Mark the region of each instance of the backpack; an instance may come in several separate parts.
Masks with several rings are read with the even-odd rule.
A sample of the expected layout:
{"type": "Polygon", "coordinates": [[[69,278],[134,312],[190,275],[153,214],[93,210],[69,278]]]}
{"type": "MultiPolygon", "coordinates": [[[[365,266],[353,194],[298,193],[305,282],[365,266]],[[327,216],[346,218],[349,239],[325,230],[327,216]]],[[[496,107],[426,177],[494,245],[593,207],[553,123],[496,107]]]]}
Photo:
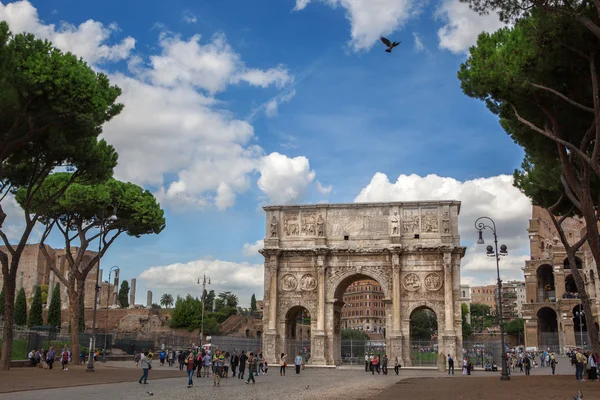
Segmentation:
{"type": "Polygon", "coordinates": [[[577,353],[575,352],[574,352],[571,357],[571,362],[572,364],[576,364],[577,362],[577,356],[576,358],[577,353]]]}
{"type": "Polygon", "coordinates": [[[69,355],[67,351],[64,351],[62,355],[62,359],[64,362],[68,362],[69,359],[69,355]]]}

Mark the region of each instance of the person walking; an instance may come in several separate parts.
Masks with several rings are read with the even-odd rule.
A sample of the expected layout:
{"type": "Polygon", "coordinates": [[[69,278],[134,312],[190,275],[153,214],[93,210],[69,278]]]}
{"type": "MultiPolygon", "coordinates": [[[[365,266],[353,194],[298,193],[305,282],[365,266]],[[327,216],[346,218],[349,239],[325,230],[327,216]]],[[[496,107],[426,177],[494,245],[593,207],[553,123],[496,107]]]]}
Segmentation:
{"type": "Polygon", "coordinates": [[[55,360],[56,354],[56,352],[52,346],[49,349],[48,354],[47,352],[46,360],[48,367],[48,369],[53,369],[53,364],[55,360]]]}
{"type": "Polygon", "coordinates": [[[523,359],[523,364],[525,371],[525,375],[528,376],[530,375],[531,367],[531,362],[530,358],[526,355],[523,359]]]}
{"type": "Polygon", "coordinates": [[[394,366],[394,370],[396,375],[400,374],[399,373],[399,369],[401,366],[399,362],[398,357],[395,357],[394,366]]]}
{"type": "Polygon", "coordinates": [[[285,370],[287,365],[286,363],[286,359],[287,355],[285,353],[281,353],[280,360],[280,376],[285,376],[285,370]]]}
{"type": "Polygon", "coordinates": [[[248,357],[245,353],[245,351],[242,351],[240,356],[239,357],[239,369],[238,378],[240,379],[244,379],[244,374],[248,357]]]}
{"type": "Polygon", "coordinates": [[[552,375],[556,375],[555,374],[556,365],[558,362],[555,357],[553,353],[550,357],[550,366],[552,371],[552,375]]]}
{"type": "Polygon", "coordinates": [[[300,352],[299,351],[297,355],[295,358],[295,364],[296,374],[300,374],[300,370],[303,360],[302,361],[302,356],[300,352]]]}
{"type": "Polygon", "coordinates": [[[376,354],[372,362],[372,373],[374,376],[375,370],[379,375],[380,373],[379,358],[376,354]]]}
{"type": "Polygon", "coordinates": [[[148,357],[148,352],[145,352],[140,355],[140,365],[143,370],[143,374],[139,381],[140,384],[147,384],[147,382],[149,371],[152,367],[151,365],[151,361],[148,357]]]}
{"type": "Polygon", "coordinates": [[[449,353],[447,357],[448,367],[448,375],[452,374],[453,376],[454,374],[454,360],[450,354],[449,353]]]}
{"type": "Polygon", "coordinates": [[[598,359],[596,354],[591,351],[588,351],[588,358],[587,362],[588,370],[588,379],[591,381],[595,381],[598,379],[597,368],[598,359]]]}
{"type": "Polygon", "coordinates": [[[224,378],[228,379],[228,377],[230,366],[230,360],[231,358],[229,352],[225,352],[224,356],[223,373],[224,378]]]}
{"type": "Polygon", "coordinates": [[[250,384],[249,383],[251,379],[254,385],[255,383],[254,374],[256,373],[257,367],[257,359],[252,352],[251,352],[248,359],[248,369],[249,373],[248,378],[246,381],[246,384],[250,384]]]}
{"type": "Polygon", "coordinates": [[[188,378],[188,383],[187,388],[191,388],[193,385],[193,378],[195,366],[195,359],[194,355],[191,351],[187,358],[186,363],[188,378]]]}
{"type": "Polygon", "coordinates": [[[239,363],[239,358],[237,354],[238,353],[234,351],[230,361],[232,373],[232,377],[236,378],[236,370],[239,363]]]}
{"type": "Polygon", "coordinates": [[[71,354],[69,350],[68,349],[67,345],[65,345],[61,354],[61,358],[62,370],[64,371],[68,371],[68,367],[71,359],[71,354]]]}
{"type": "Polygon", "coordinates": [[[209,353],[208,352],[204,355],[203,362],[203,377],[209,377],[209,371],[212,363],[212,359],[209,353]]]}
{"type": "Polygon", "coordinates": [[[216,350],[213,359],[213,365],[214,369],[213,374],[213,386],[220,386],[220,382],[223,371],[225,357],[224,356],[221,352],[220,350],[216,350]]]}
{"type": "Polygon", "coordinates": [[[365,367],[365,372],[369,372],[370,359],[369,356],[368,352],[366,353],[365,354],[365,359],[364,357],[365,367]]]}
{"type": "Polygon", "coordinates": [[[381,363],[382,369],[383,374],[386,375],[388,374],[388,363],[389,361],[387,355],[384,355],[384,356],[381,363]]]}

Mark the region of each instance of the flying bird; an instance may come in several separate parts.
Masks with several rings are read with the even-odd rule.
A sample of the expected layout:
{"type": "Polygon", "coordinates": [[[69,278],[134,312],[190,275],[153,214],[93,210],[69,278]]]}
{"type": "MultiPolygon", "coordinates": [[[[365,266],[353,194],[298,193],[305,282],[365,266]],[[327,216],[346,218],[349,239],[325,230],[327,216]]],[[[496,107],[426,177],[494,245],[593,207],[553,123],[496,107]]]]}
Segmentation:
{"type": "Polygon", "coordinates": [[[391,53],[393,48],[394,48],[400,44],[402,42],[392,42],[386,38],[382,36],[381,35],[380,39],[387,48],[385,51],[386,52],[391,53]]]}

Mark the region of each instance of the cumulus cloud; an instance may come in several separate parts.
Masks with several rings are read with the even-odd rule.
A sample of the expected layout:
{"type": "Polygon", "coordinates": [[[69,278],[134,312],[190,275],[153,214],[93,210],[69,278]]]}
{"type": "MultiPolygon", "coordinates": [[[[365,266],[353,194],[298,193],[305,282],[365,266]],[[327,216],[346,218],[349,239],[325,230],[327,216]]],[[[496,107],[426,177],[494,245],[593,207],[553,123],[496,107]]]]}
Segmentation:
{"type": "MultiPolygon", "coordinates": [[[[66,23],[59,26],[45,24],[39,20],[37,11],[27,0],[6,4],[0,3],[0,19],[6,20],[14,32],[27,31],[50,40],[62,50],[71,51],[92,64],[125,61],[128,67],[127,71],[109,73],[110,82],[122,88],[122,95],[119,99],[125,106],[124,111],[105,126],[103,135],[116,148],[121,158],[115,173],[117,178],[153,187],[156,195],[163,204],[175,208],[202,208],[213,206],[221,210],[232,206],[238,194],[246,191],[251,185],[250,176],[259,170],[266,156],[262,148],[251,143],[257,138],[249,121],[236,118],[216,96],[233,85],[246,84],[256,88],[274,87],[282,90],[282,94],[275,98],[278,105],[293,98],[293,77],[282,64],[266,69],[257,69],[246,65],[239,54],[229,45],[224,34],[220,33],[208,38],[197,35],[187,38],[164,30],[158,35],[158,48],[147,57],[131,53],[136,41],[129,37],[111,46],[105,43],[119,31],[116,25],[106,26],[90,19],[77,27],[66,23]]],[[[289,190],[281,183],[287,193],[301,193],[298,182],[293,179],[289,190]]],[[[271,114],[277,111],[272,105],[267,108],[271,114]]]]}
{"type": "Polygon", "coordinates": [[[247,257],[253,257],[259,255],[258,251],[264,247],[264,241],[261,239],[253,243],[244,243],[242,251],[244,256],[247,257]]]}
{"type": "MultiPolygon", "coordinates": [[[[346,17],[349,21],[351,25],[351,39],[350,44],[355,52],[369,49],[378,41],[380,36],[390,34],[402,26],[409,18],[417,13],[425,3],[423,2],[408,0],[320,0],[333,8],[340,7],[344,8],[346,12],[346,17]]],[[[299,11],[305,9],[311,1],[307,0],[297,0],[294,10],[299,11]]]]}
{"type": "Polygon", "coordinates": [[[197,283],[200,276],[205,275],[211,280],[210,286],[207,286],[207,290],[214,290],[217,294],[224,291],[230,291],[237,295],[240,301],[240,306],[249,307],[251,295],[256,294],[257,299],[262,299],[264,275],[262,264],[237,263],[219,260],[199,260],[186,263],[178,263],[165,266],[154,266],[142,272],[137,280],[141,287],[159,293],[167,292],[175,296],[179,295],[184,296],[188,294],[200,298],[202,289],[197,283]]]}
{"type": "Polygon", "coordinates": [[[462,3],[458,0],[443,0],[436,12],[437,18],[445,22],[445,25],[438,30],[439,46],[441,49],[445,49],[457,54],[466,53],[470,47],[476,43],[478,35],[482,32],[493,32],[505,26],[499,19],[498,15],[493,12],[487,15],[479,15],[469,8],[468,4],[462,3]]]}
{"type": "Polygon", "coordinates": [[[317,181],[316,183],[316,187],[318,192],[325,196],[328,196],[332,190],[332,186],[331,185],[327,186],[322,185],[320,181],[317,181]]]}
{"type": "Polygon", "coordinates": [[[106,26],[99,22],[91,20],[86,21],[77,26],[64,22],[57,26],[53,24],[43,24],[39,19],[37,9],[27,1],[18,1],[6,4],[0,3],[0,19],[5,20],[9,25],[11,30],[16,33],[28,32],[50,41],[57,47],[66,51],[70,51],[92,64],[120,61],[128,58],[135,47],[135,38],[127,37],[115,44],[111,45],[104,44],[106,41],[120,31],[116,23],[106,26]]]}
{"type": "MultiPolygon", "coordinates": [[[[401,175],[392,183],[384,173],[376,173],[369,184],[363,188],[354,201],[358,202],[440,200],[461,200],[461,212],[459,216],[459,231],[462,243],[469,246],[465,257],[462,262],[462,275],[479,284],[487,284],[495,275],[495,264],[493,258],[485,257],[485,245],[476,245],[477,232],[474,226],[475,220],[482,216],[488,216],[494,219],[497,227],[500,244],[506,244],[509,249],[509,256],[501,258],[501,271],[503,279],[523,279],[522,269],[525,260],[529,259],[528,222],[531,217],[531,201],[512,185],[512,176],[505,175],[469,180],[462,182],[452,178],[430,175],[423,177],[416,175],[401,175]]],[[[484,235],[487,244],[492,243],[493,239],[490,230],[485,230],[484,235]]]]}
{"type": "Polygon", "coordinates": [[[316,175],[314,171],[310,169],[309,160],[305,157],[301,156],[290,158],[284,155],[274,152],[265,157],[261,160],[259,169],[261,176],[257,182],[258,186],[269,198],[271,204],[288,204],[301,200],[303,196],[314,179],[316,175]]]}

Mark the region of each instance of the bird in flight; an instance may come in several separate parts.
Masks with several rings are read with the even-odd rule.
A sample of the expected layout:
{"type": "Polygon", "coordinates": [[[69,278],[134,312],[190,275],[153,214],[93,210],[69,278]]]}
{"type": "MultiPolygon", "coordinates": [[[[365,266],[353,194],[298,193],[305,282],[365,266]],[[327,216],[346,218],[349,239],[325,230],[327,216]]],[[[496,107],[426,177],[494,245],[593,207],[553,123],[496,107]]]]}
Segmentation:
{"type": "Polygon", "coordinates": [[[380,39],[387,47],[388,48],[384,51],[390,53],[391,53],[393,48],[399,45],[402,42],[392,42],[386,38],[382,36],[381,35],[380,39]]]}

